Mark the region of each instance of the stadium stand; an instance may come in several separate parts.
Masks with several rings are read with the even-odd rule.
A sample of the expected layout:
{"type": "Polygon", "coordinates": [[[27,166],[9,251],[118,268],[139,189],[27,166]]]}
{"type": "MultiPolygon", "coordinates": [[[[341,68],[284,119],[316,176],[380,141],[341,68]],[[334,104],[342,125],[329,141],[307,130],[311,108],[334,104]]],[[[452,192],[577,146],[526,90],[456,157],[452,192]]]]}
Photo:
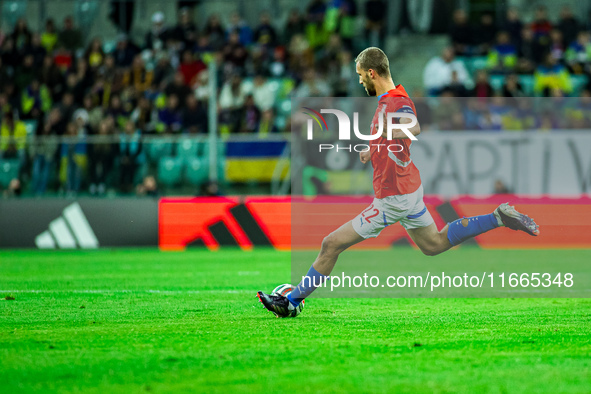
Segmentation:
{"type": "MultiPolygon", "coordinates": [[[[87,34],[94,18],[105,18],[99,1],[77,2],[72,15],[59,20],[48,18],[35,30],[29,27],[26,2],[2,1],[3,31],[0,35],[0,104],[2,114],[0,154],[1,186],[6,191],[12,179],[20,181],[25,195],[133,193],[153,173],[165,191],[174,192],[179,185],[190,184],[184,193],[194,193],[208,182],[209,148],[204,147],[209,132],[210,64],[216,62],[217,121],[222,153],[236,135],[246,136],[258,147],[247,152],[233,147],[217,161],[220,168],[218,181],[227,184],[250,182],[269,184],[291,127],[291,97],[324,96],[362,96],[351,61],[359,50],[369,45],[380,45],[392,54],[392,64],[401,64],[400,53],[407,66],[394,69],[396,82],[403,82],[416,98],[424,87],[427,96],[499,98],[497,108],[511,105],[500,97],[583,97],[570,109],[586,107],[590,95],[591,43],[587,25],[566,5],[553,21],[544,7],[524,8],[531,18],[524,17],[513,7],[500,17],[489,10],[482,11],[449,10],[451,21],[447,27],[449,46],[441,49],[442,35],[428,34],[429,25],[399,21],[395,29],[385,23],[384,16],[393,14],[392,5],[384,1],[312,0],[277,17],[265,11],[249,24],[240,13],[197,15],[200,6],[179,9],[175,20],[157,9],[158,1],[152,4],[138,35],[131,15],[118,17],[119,8],[108,16],[118,31],[116,40],[87,34]],[[414,47],[416,54],[394,49],[409,36],[430,44],[430,59],[425,66],[426,52],[414,47]],[[424,86],[417,83],[417,69],[425,69],[424,86]],[[432,56],[434,47],[443,53],[432,56]]],[[[590,118],[581,123],[575,114],[555,127],[578,127],[591,125],[590,118]]],[[[519,122],[530,117],[530,112],[498,110],[501,114],[519,122]]],[[[452,126],[459,129],[496,129],[483,121],[452,126]]],[[[438,124],[436,115],[428,128],[446,130],[451,126],[438,124]]],[[[425,104],[425,111],[436,113],[438,109],[425,104]]],[[[463,108],[463,118],[470,118],[469,108],[463,108]]],[[[413,16],[413,10],[401,9],[413,16]]]]}

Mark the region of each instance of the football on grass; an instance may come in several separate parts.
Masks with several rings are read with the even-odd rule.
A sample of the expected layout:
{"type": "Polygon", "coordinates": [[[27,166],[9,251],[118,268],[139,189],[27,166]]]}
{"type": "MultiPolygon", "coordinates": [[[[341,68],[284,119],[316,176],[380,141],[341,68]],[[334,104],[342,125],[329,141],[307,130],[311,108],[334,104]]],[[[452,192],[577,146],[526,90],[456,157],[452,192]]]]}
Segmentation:
{"type": "MultiPolygon", "coordinates": [[[[282,295],[287,297],[295,287],[290,284],[283,284],[274,288],[271,294],[274,295],[282,295]]],[[[304,307],[305,301],[305,300],[303,300],[293,312],[291,317],[294,317],[300,314],[304,307]]]]}

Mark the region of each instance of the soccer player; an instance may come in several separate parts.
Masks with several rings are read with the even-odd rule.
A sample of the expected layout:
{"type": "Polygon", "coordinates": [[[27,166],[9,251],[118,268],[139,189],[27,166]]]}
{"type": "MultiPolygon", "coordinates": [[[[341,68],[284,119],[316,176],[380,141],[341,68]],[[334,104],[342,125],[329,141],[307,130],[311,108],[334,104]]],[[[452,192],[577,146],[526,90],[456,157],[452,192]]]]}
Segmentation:
{"type": "MultiPolygon", "coordinates": [[[[460,219],[448,224],[439,232],[423,201],[423,190],[419,173],[410,156],[411,139],[401,130],[394,130],[392,138],[405,149],[398,152],[390,152],[386,149],[378,149],[378,144],[387,145],[388,141],[385,126],[381,137],[371,141],[369,151],[359,153],[362,164],[371,161],[373,168],[373,185],[375,196],[373,203],[356,217],[324,238],[319,254],[300,284],[287,296],[266,294],[260,291],[256,294],[264,306],[279,317],[296,317],[300,310],[299,304],[324,282],[333,269],[339,254],[351,246],[371,237],[377,237],[386,226],[400,222],[414,242],[425,255],[432,256],[439,254],[475,236],[500,227],[523,231],[533,236],[539,235],[538,226],[532,219],[505,203],[496,208],[494,212],[484,215],[460,219]]],[[[394,84],[390,73],[388,57],[377,47],[370,47],[361,52],[355,60],[359,83],[363,85],[369,96],[378,96],[378,107],[372,120],[371,131],[379,130],[379,119],[383,119],[382,126],[386,124],[386,114],[391,112],[415,114],[415,106],[402,86],[394,84]]],[[[415,136],[420,133],[420,127],[418,123],[407,129],[415,136]]],[[[399,124],[410,124],[413,120],[400,116],[399,124]]]]}

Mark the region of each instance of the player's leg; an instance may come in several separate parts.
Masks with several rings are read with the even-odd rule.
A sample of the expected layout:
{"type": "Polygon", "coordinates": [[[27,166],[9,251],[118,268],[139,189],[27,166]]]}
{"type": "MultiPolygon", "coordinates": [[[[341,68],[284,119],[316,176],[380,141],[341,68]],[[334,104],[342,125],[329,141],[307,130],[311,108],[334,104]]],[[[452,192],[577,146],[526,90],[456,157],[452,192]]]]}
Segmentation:
{"type": "Polygon", "coordinates": [[[338,258],[339,254],[351,246],[364,240],[354,229],[351,221],[349,221],[327,236],[323,240],[319,254],[305,276],[302,279],[298,285],[289,293],[287,297],[270,295],[262,292],[257,293],[259,299],[267,309],[273,312],[279,317],[295,316],[299,313],[298,308],[299,304],[326,281],[328,276],[332,271],[338,258]]]}
{"type": "Polygon", "coordinates": [[[414,228],[407,228],[407,232],[413,241],[425,255],[433,256],[443,252],[451,248],[452,246],[448,239],[447,234],[449,226],[447,225],[439,232],[434,222],[424,227],[414,228]]]}
{"type": "Polygon", "coordinates": [[[354,229],[351,221],[349,221],[327,236],[323,240],[319,254],[313,264],[313,268],[324,275],[329,275],[332,271],[339,255],[342,252],[348,248],[364,240],[354,229]]]}
{"type": "Polygon", "coordinates": [[[538,225],[530,218],[526,215],[520,213],[507,204],[501,204],[493,213],[478,216],[459,219],[447,225],[439,232],[434,223],[427,224],[423,226],[418,225],[411,220],[403,221],[409,235],[424,254],[431,256],[441,253],[463,242],[468,239],[496,228],[504,226],[513,230],[523,231],[531,235],[535,236],[539,234],[538,225]]]}
{"type": "Polygon", "coordinates": [[[323,240],[319,254],[306,275],[296,287],[288,296],[289,301],[296,306],[304,299],[310,295],[316,288],[323,284],[327,277],[332,271],[340,254],[348,248],[364,240],[354,229],[351,221],[349,221],[327,236],[323,240]]]}
{"type": "Polygon", "coordinates": [[[369,237],[376,237],[387,225],[386,221],[382,220],[381,202],[375,198],[373,203],[353,220],[346,223],[324,238],[318,255],[308,272],[301,281],[287,297],[269,294],[260,291],[256,294],[267,310],[268,309],[280,317],[297,316],[300,303],[327,280],[327,276],[331,273],[341,252],[369,237]]]}

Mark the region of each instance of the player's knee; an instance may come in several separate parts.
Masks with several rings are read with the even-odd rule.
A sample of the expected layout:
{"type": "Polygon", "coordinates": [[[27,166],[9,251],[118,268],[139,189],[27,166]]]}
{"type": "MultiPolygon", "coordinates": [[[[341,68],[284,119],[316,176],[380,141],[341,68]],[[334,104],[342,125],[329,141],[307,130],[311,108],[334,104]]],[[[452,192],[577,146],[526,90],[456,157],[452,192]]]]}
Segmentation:
{"type": "Polygon", "coordinates": [[[425,245],[420,247],[421,252],[427,256],[434,256],[439,254],[442,252],[441,248],[434,244],[429,244],[431,245],[425,245]]]}
{"type": "Polygon", "coordinates": [[[321,249],[321,253],[332,254],[337,254],[341,252],[342,248],[336,237],[332,234],[330,234],[324,238],[322,242],[321,249]]]}

